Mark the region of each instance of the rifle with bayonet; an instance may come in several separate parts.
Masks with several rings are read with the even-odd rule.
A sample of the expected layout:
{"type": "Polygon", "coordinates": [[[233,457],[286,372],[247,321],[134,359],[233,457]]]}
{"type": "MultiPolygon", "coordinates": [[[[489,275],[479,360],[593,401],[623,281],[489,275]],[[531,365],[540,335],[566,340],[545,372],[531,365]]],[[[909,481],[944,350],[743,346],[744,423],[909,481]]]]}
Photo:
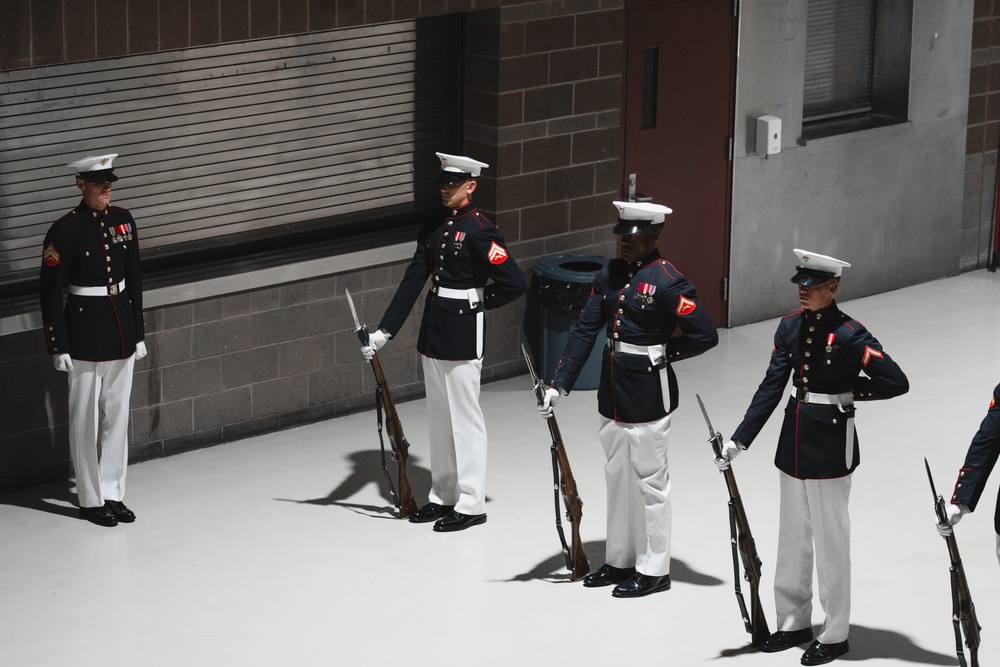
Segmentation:
{"type": "MultiPolygon", "coordinates": [[[[953,607],[952,617],[956,641],[956,652],[961,667],[967,667],[962,646],[962,636],[964,632],[965,645],[969,648],[971,667],[979,667],[978,654],[981,627],[978,622],[968,583],[955,536],[953,533],[944,537],[947,544],[951,563],[950,569],[953,607]]],[[[934,498],[934,507],[939,524],[948,525],[944,497],[937,494],[929,464],[925,457],[925,467],[934,498]]]]}
{"type": "MultiPolygon", "coordinates": [[[[759,646],[769,635],[768,626],[760,600],[759,587],[761,576],[761,564],[732,468],[731,466],[723,471],[730,498],[728,502],[734,573],[735,593],[746,630],[751,636],[752,646],[759,646]],[[750,586],[751,605],[749,615],[740,584],[740,563],[742,559],[744,575],[750,586]]],[[[696,395],[697,399],[710,433],[709,439],[717,460],[721,460],[723,441],[722,434],[714,429],[700,395],[696,395]]]]}
{"type": "MultiPolygon", "coordinates": [[[[370,361],[376,384],[375,396],[376,400],[377,425],[381,451],[381,465],[394,505],[399,511],[399,518],[407,518],[417,509],[408,479],[406,468],[409,445],[403,433],[402,426],[396,409],[377,353],[375,353],[370,361]],[[399,490],[398,496],[391,479],[386,463],[383,433],[383,410],[385,414],[385,429],[388,433],[393,460],[397,463],[399,490]]],[[[360,342],[364,346],[369,345],[369,333],[367,325],[361,323],[349,291],[345,288],[345,292],[360,342]]]]}
{"type": "MultiPolygon", "coordinates": [[[[571,581],[577,581],[589,573],[589,563],[585,553],[580,535],[580,522],[582,518],[582,501],[577,492],[576,484],[554,412],[546,418],[552,441],[551,447],[556,528],[559,537],[567,568],[571,573],[571,581]],[[567,544],[561,520],[560,503],[560,492],[566,509],[566,519],[571,525],[571,546],[567,544]]],[[[543,382],[536,376],[528,350],[522,343],[522,350],[533,385],[533,389],[539,406],[543,404],[545,391],[543,382]]]]}

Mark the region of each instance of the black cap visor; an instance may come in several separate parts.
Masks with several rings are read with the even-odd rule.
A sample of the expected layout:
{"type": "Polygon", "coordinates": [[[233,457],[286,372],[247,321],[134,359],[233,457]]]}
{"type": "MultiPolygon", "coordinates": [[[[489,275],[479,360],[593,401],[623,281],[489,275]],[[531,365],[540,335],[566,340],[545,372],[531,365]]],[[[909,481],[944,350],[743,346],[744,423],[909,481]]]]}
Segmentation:
{"type": "Polygon", "coordinates": [[[626,236],[634,234],[644,229],[653,225],[658,225],[663,223],[654,223],[649,220],[628,220],[620,219],[612,231],[615,235],[626,236]]]}
{"type": "Polygon", "coordinates": [[[435,180],[436,183],[441,184],[453,185],[476,178],[471,173],[463,172],[448,171],[442,170],[435,180]]]}
{"type": "Polygon", "coordinates": [[[832,272],[823,271],[797,266],[797,273],[791,278],[791,282],[804,286],[812,286],[819,285],[837,277],[832,272]]]}
{"type": "Polygon", "coordinates": [[[112,167],[108,169],[87,171],[78,173],[77,176],[83,180],[93,183],[101,184],[114,182],[120,179],[113,173],[112,167]]]}

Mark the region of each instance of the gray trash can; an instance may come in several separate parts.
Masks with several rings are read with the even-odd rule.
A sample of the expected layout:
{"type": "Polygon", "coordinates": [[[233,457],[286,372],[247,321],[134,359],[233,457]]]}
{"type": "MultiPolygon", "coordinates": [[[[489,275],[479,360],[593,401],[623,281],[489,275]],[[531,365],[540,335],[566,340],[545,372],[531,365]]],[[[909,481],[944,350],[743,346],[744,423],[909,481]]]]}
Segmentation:
{"type": "MultiPolygon", "coordinates": [[[[609,260],[605,257],[589,255],[563,255],[546,258],[536,263],[532,269],[531,294],[537,302],[538,318],[538,353],[541,377],[547,382],[551,380],[559,360],[591,291],[594,276],[609,260]]],[[[600,334],[573,388],[583,390],[596,389],[599,385],[604,336],[600,334]]]]}

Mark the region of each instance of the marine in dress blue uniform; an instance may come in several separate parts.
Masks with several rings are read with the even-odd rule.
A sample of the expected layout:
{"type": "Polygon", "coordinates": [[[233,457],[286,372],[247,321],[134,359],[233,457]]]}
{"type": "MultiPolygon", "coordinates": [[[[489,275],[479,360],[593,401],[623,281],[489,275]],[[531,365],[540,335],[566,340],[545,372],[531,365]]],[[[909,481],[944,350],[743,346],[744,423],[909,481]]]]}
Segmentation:
{"type": "Polygon", "coordinates": [[[622,237],[622,257],[610,261],[595,276],[592,290],[559,363],[540,410],[545,414],[557,398],[571,391],[597,339],[604,347],[598,393],[598,408],[601,416],[599,436],[606,454],[607,516],[607,551],[604,565],[583,580],[587,588],[618,584],[611,593],[617,597],[638,597],[669,588],[671,514],[670,483],[667,462],[667,439],[671,414],[678,405],[677,383],[671,364],[703,353],[718,344],[718,335],[691,282],[656,250],[656,241],[670,208],[652,203],[613,202],[620,219],[613,232],[622,237]]]}
{"type": "Polygon", "coordinates": [[[527,290],[524,275],[511,256],[499,228],[471,202],[481,170],[489,165],[467,157],[437,153],[442,168],[437,181],[447,211],[443,221],[426,224],[418,233],[415,253],[393,298],[385,312],[378,328],[362,351],[368,357],[399,332],[429,278],[432,284],[427,294],[416,346],[421,355],[429,417],[430,463],[432,478],[428,504],[415,511],[408,520],[415,523],[435,521],[434,531],[445,532],[460,530],[486,522],[485,493],[487,454],[487,431],[479,401],[486,312],[514,301],[527,290]]]}
{"type": "Polygon", "coordinates": [[[777,327],[770,363],[741,424],[724,447],[721,468],[751,445],[776,407],[785,399],[784,415],[775,456],[781,488],[778,552],[775,579],[777,631],[760,646],[766,652],[784,650],[811,640],[812,581],[814,552],[821,604],[827,616],[817,638],[802,656],[802,664],[811,665],[828,662],[847,652],[850,608],[850,529],[848,504],[852,473],[861,462],[855,424],[855,402],[893,398],[909,390],[906,376],[866,327],[838,309],[834,298],[842,271],[850,264],[828,256],[796,249],[798,262],[792,282],[798,284],[801,308],[784,316],[777,327]],[[787,395],[789,376],[792,380],[791,395],[787,395]]]}
{"type": "Polygon", "coordinates": [[[43,245],[40,279],[40,300],[46,344],[57,369],[68,373],[69,393],[69,441],[74,465],[81,517],[104,527],[134,521],[135,515],[123,504],[128,452],[127,434],[129,406],[134,360],[145,355],[139,241],[135,221],[127,210],[110,205],[111,183],[118,180],[112,165],[116,154],[87,157],[68,165],[76,171],[76,184],[84,196],[79,205],[54,223],[46,235],[43,245]],[[69,291],[64,304],[63,291],[69,291]]]}
{"type": "MultiPolygon", "coordinates": [[[[969,513],[975,510],[985,489],[986,483],[1000,455],[1000,384],[994,389],[987,413],[969,446],[964,463],[959,471],[950,504],[946,508],[949,525],[954,526],[965,513],[969,513]]],[[[994,526],[997,537],[997,557],[1000,562],[1000,498],[998,498],[994,519],[994,526]]]]}

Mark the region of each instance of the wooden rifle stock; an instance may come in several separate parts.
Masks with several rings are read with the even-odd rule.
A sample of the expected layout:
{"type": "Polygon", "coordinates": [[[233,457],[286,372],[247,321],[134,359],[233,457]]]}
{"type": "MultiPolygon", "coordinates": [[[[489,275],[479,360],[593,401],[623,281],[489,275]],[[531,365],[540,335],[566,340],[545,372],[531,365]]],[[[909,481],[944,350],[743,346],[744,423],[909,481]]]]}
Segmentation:
{"type": "MultiPolygon", "coordinates": [[[[402,425],[399,419],[377,352],[371,358],[371,364],[376,382],[377,399],[385,413],[386,429],[389,437],[393,460],[397,463],[399,494],[396,500],[400,518],[408,518],[417,508],[413,496],[406,469],[409,445],[403,433],[402,425]]],[[[367,344],[367,329],[363,326],[365,339],[363,343],[367,344]]],[[[381,421],[380,423],[380,438],[381,436],[381,421]]],[[[390,490],[393,490],[390,482],[390,490]]]]}
{"type": "MultiPolygon", "coordinates": [[[[735,593],[746,630],[751,636],[751,644],[758,647],[770,634],[760,598],[761,564],[734,474],[731,467],[722,471],[725,479],[729,496],[730,531],[733,556],[735,593]],[[743,576],[749,584],[751,601],[749,613],[740,587],[740,561],[743,565],[743,576]]],[[[722,458],[722,435],[713,428],[700,395],[696,395],[710,433],[710,441],[717,460],[722,458]]]]}
{"type": "MultiPolygon", "coordinates": [[[[965,645],[969,650],[971,667],[979,667],[978,654],[981,627],[978,621],[968,582],[955,536],[953,531],[952,534],[944,537],[947,545],[951,565],[950,570],[953,604],[953,622],[956,640],[956,652],[961,667],[967,667],[962,647],[962,637],[964,633],[965,645]]],[[[925,457],[925,466],[934,498],[935,513],[940,524],[948,525],[944,497],[937,494],[927,459],[925,457]]]]}
{"type": "MultiPolygon", "coordinates": [[[[554,496],[556,528],[561,544],[567,568],[571,573],[571,580],[576,581],[588,574],[590,569],[580,534],[580,523],[582,519],[582,501],[578,494],[575,479],[554,413],[546,418],[552,442],[550,450],[552,455],[554,496]],[[567,544],[562,526],[559,499],[560,494],[566,509],[566,519],[571,525],[571,543],[567,544]]],[[[533,388],[538,406],[543,404],[545,391],[542,383],[535,374],[527,349],[522,344],[522,349],[533,384],[533,388]]]]}

